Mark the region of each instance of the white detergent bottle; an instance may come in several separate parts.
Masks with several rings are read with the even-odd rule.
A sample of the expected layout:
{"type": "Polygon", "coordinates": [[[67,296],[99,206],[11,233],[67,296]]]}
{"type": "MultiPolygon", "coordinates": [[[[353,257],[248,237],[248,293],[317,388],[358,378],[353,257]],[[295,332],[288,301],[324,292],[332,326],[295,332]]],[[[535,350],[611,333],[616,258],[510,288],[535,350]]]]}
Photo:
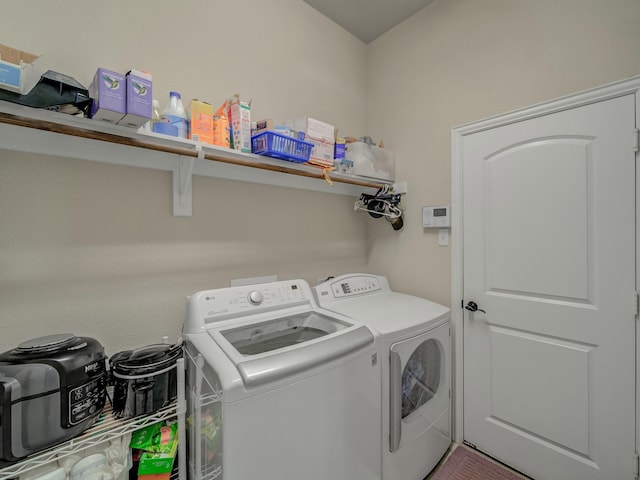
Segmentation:
{"type": "Polygon", "coordinates": [[[162,121],[174,125],[178,128],[178,138],[188,138],[188,124],[187,115],[179,93],[171,90],[170,95],[169,103],[162,114],[162,121]]]}

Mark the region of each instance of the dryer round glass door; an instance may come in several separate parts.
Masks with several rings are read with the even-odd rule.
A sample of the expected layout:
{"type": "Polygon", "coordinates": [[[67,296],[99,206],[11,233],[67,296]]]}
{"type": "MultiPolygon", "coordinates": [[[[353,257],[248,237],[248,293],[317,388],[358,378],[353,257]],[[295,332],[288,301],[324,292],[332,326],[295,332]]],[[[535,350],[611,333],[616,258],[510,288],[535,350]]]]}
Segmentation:
{"type": "Polygon", "coordinates": [[[401,418],[403,419],[410,415],[434,397],[440,385],[440,378],[443,360],[443,351],[442,346],[435,340],[430,338],[421,343],[413,352],[410,357],[402,372],[401,383],[401,418]]]}
{"type": "Polygon", "coordinates": [[[400,448],[402,444],[409,442],[430,428],[442,424],[443,433],[449,434],[449,421],[448,417],[449,407],[450,374],[449,363],[450,341],[449,326],[448,322],[434,329],[392,344],[390,348],[390,393],[389,414],[390,442],[389,449],[393,452],[400,448]]]}

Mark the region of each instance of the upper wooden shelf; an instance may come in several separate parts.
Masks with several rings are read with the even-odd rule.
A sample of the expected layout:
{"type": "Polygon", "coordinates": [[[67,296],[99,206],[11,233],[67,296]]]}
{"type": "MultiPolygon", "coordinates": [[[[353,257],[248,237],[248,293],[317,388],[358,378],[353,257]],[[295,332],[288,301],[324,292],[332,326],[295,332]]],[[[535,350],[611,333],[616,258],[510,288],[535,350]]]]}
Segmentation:
{"type": "Polygon", "coordinates": [[[0,100],[0,149],[20,151],[169,171],[174,171],[174,186],[178,191],[174,193],[174,214],[187,216],[191,213],[175,213],[176,195],[180,203],[191,202],[190,189],[191,175],[207,176],[338,194],[356,196],[364,192],[376,191],[384,184],[332,171],[329,175],[333,185],[327,182],[321,169],[309,165],[299,164],[241,152],[192,141],[151,133],[140,133],[136,130],[100,121],[20,105],[0,100]]]}

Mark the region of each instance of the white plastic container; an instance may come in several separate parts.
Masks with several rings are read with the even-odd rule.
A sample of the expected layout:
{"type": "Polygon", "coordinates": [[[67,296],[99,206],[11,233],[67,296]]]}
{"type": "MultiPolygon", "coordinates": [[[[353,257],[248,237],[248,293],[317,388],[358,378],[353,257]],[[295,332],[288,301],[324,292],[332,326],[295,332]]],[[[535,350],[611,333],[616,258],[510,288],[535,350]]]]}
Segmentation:
{"type": "Polygon", "coordinates": [[[353,175],[379,180],[391,181],[395,180],[395,154],[388,150],[361,142],[355,142],[347,144],[345,155],[345,160],[353,162],[353,175]]]}
{"type": "Polygon", "coordinates": [[[161,121],[160,104],[157,99],[152,99],[152,117],[148,122],[143,125],[142,129],[147,132],[153,131],[153,124],[157,122],[161,121]]]}
{"type": "Polygon", "coordinates": [[[152,123],[156,123],[154,122],[160,121],[161,117],[160,110],[160,104],[158,100],[153,98],[152,103],[152,117],[150,121],[152,123]]]}
{"type": "Polygon", "coordinates": [[[100,453],[96,453],[86,457],[77,462],[71,469],[69,473],[69,480],[87,480],[97,474],[104,474],[104,470],[107,463],[106,455],[100,453]]]}
{"type": "Polygon", "coordinates": [[[161,121],[176,126],[178,129],[178,138],[188,138],[188,124],[187,115],[179,93],[172,91],[170,95],[169,103],[163,112],[161,121]]]}

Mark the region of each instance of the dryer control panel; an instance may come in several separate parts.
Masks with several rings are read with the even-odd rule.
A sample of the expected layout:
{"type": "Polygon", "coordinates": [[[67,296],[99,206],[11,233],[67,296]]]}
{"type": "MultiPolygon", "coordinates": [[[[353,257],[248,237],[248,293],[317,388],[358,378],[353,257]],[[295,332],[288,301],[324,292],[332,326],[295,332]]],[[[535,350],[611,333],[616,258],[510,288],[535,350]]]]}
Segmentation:
{"type": "Polygon", "coordinates": [[[382,289],[379,279],[374,276],[353,276],[355,277],[341,278],[331,283],[331,288],[334,298],[340,298],[354,296],[372,292],[381,291],[382,289]]]}

